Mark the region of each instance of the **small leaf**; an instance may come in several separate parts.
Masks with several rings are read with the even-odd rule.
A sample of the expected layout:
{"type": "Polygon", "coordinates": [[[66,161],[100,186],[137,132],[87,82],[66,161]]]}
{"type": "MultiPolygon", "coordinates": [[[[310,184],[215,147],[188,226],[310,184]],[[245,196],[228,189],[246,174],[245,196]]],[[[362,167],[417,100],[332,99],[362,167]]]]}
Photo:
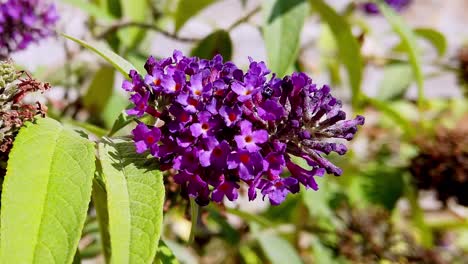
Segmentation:
{"type": "Polygon", "coordinates": [[[129,74],[130,70],[134,70],[136,68],[132,64],[115,53],[107,48],[99,44],[91,44],[73,37],[65,34],[62,34],[64,37],[69,39],[94,52],[101,57],[107,61],[117,70],[122,73],[125,78],[129,78],[129,74]]]}
{"type": "Polygon", "coordinates": [[[109,227],[112,257],[111,255],[111,263],[152,263],[155,257],[161,232],[163,215],[164,189],[162,174],[149,159],[135,152],[135,147],[133,142],[120,139],[112,139],[106,138],[99,145],[99,154],[102,167],[103,177],[107,193],[107,197],[109,220],[109,227]]]}
{"type": "Polygon", "coordinates": [[[166,244],[163,240],[160,240],[159,243],[156,259],[154,262],[154,264],[179,264],[179,262],[172,251],[166,244]]]}
{"type": "Polygon", "coordinates": [[[446,52],[447,48],[447,42],[445,36],[440,32],[436,30],[429,28],[418,28],[414,30],[415,34],[420,37],[423,38],[428,41],[435,47],[437,51],[439,56],[443,56],[446,52]]]}
{"type": "Polygon", "coordinates": [[[303,263],[301,259],[296,251],[292,245],[286,240],[273,234],[264,233],[258,235],[257,239],[259,244],[266,256],[272,264],[282,264],[286,263],[291,264],[299,264],[303,263]]]}
{"type": "Polygon", "coordinates": [[[415,35],[411,29],[406,24],[402,18],[382,0],[378,0],[375,2],[379,5],[379,9],[391,25],[393,29],[400,37],[402,44],[402,46],[408,55],[409,60],[418,88],[418,104],[421,108],[423,106],[424,98],[424,78],[420,61],[418,49],[415,35]]]}
{"type": "Polygon", "coordinates": [[[93,114],[99,114],[103,111],[110,99],[113,93],[114,85],[114,75],[115,71],[113,67],[105,66],[96,72],[96,73],[86,93],[82,98],[83,104],[86,108],[89,111],[93,114]]]}
{"type": "Polygon", "coordinates": [[[185,23],[199,12],[216,1],[217,0],[179,0],[178,3],[175,15],[175,28],[176,32],[180,30],[185,23]]]}
{"type": "Polygon", "coordinates": [[[226,61],[231,60],[232,54],[232,42],[228,32],[223,30],[219,30],[212,33],[201,41],[192,51],[190,55],[195,56],[205,59],[209,59],[213,58],[216,54],[221,54],[226,61]]]}
{"type": "Polygon", "coordinates": [[[85,0],[63,0],[64,2],[79,8],[84,11],[88,14],[96,18],[105,20],[106,21],[111,21],[115,19],[115,17],[104,9],[103,9],[96,5],[85,0]]]}
{"type": "Polygon", "coordinates": [[[323,0],[309,0],[311,5],[320,15],[322,20],[328,24],[331,30],[334,35],[340,59],[347,69],[352,95],[352,104],[355,108],[359,105],[361,94],[361,86],[363,71],[363,62],[360,50],[360,46],[356,38],[353,36],[351,28],[347,21],[341,16],[331,7],[326,4],[323,0]]]}
{"type": "Polygon", "coordinates": [[[268,0],[264,2],[263,9],[265,13],[265,21],[263,27],[264,38],[267,52],[268,64],[271,70],[280,77],[286,74],[290,66],[294,64],[298,54],[300,45],[300,36],[304,23],[309,11],[309,6],[306,0],[268,0]]]}
{"type": "Polygon", "coordinates": [[[385,66],[383,77],[381,81],[380,81],[377,98],[381,100],[391,100],[401,98],[405,93],[409,87],[413,80],[413,74],[412,69],[410,65],[405,63],[396,63],[385,66]]]}
{"type": "Polygon", "coordinates": [[[65,128],[55,120],[46,118],[38,120],[36,124],[29,123],[21,129],[15,140],[13,149],[10,154],[2,195],[1,221],[0,234],[0,263],[72,263],[78,244],[86,217],[88,206],[90,200],[92,183],[95,167],[95,158],[93,144],[72,131],[65,128]]]}

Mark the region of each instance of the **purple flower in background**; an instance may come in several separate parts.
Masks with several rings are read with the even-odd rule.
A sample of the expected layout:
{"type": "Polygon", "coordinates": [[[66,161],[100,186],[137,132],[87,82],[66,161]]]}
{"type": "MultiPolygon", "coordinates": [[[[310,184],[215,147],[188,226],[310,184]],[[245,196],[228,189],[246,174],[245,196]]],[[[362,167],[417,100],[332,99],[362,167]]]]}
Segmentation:
{"type": "MultiPolygon", "coordinates": [[[[412,0],[385,0],[386,3],[391,7],[398,12],[402,11],[403,10],[407,7],[408,7],[412,0]]],[[[378,14],[380,13],[378,7],[375,3],[374,3],[369,2],[361,4],[362,11],[363,10],[368,14],[378,14]]]]}
{"type": "Polygon", "coordinates": [[[274,205],[282,203],[289,193],[298,193],[301,185],[314,190],[319,189],[314,177],[322,177],[325,172],[339,176],[343,171],[326,159],[325,155],[334,152],[344,156],[348,148],[341,141],[351,140],[357,131],[357,127],[364,124],[364,118],[360,116],[346,121],[346,114],[341,109],[342,103],[330,94],[329,86],[317,87],[305,73],[295,73],[280,79],[273,74],[268,78],[270,71],[263,62],[257,62],[250,58],[250,65],[247,71],[240,70],[231,62],[224,62],[219,54],[211,60],[183,56],[181,52],[175,51],[172,57],[159,60],[150,57],[145,65],[146,75],[142,76],[134,71],[130,72],[131,81],[125,81],[122,87],[131,93],[130,99],[135,106],[127,112],[138,117],[146,113],[159,119],[157,128],[140,123],[133,132],[137,152],[141,153],[147,150],[160,162],[162,170],[174,169],[178,172],[173,178],[182,188],[182,194],[194,198],[201,205],[206,205],[210,201],[221,202],[225,197],[230,200],[236,200],[242,184],[248,186],[248,197],[252,200],[260,193],[274,205]],[[310,168],[306,169],[296,165],[293,161],[301,158],[310,168]],[[290,174],[283,174],[288,169],[290,174]]]}
{"type": "Polygon", "coordinates": [[[4,1],[0,1],[0,59],[4,59],[8,57],[10,53],[25,49],[31,44],[49,36],[54,35],[54,27],[59,18],[56,10],[55,5],[46,3],[42,0],[8,0],[4,1]]]}

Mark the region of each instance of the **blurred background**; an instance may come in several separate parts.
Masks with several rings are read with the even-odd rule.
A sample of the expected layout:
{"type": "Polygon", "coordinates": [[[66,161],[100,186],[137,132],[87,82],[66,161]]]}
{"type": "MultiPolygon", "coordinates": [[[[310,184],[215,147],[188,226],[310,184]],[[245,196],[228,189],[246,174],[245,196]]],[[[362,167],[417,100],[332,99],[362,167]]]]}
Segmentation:
{"type": "MultiPolygon", "coordinates": [[[[248,202],[246,195],[234,203],[226,201],[225,206],[210,205],[202,211],[195,245],[185,245],[190,229],[186,201],[180,198],[177,185],[168,176],[164,239],[181,263],[468,263],[468,106],[466,101],[468,77],[468,0],[414,0],[398,12],[368,14],[357,1],[335,0],[319,1],[330,8],[331,14],[320,7],[305,5],[308,10],[302,27],[301,18],[294,19],[301,1],[296,1],[283,13],[290,16],[280,25],[270,23],[266,18],[274,1],[240,0],[172,1],[168,0],[126,1],[98,0],[56,0],[60,16],[58,31],[94,43],[101,43],[130,61],[141,70],[149,54],[159,58],[171,56],[174,49],[208,58],[219,52],[242,68],[248,67],[248,56],[265,62],[282,75],[304,70],[317,84],[330,84],[334,95],[343,100],[349,115],[358,113],[366,116],[366,124],[350,146],[351,152],[344,157],[330,156],[331,160],[343,168],[344,174],[338,178],[328,175],[319,180],[320,190],[291,195],[280,207],[271,207],[267,201],[248,202]],[[341,53],[352,45],[346,37],[347,29],[351,32],[359,54],[341,53]],[[278,57],[291,48],[294,57],[279,65],[278,57]],[[357,57],[362,63],[362,81],[356,81],[357,57]],[[297,29],[300,35],[296,43],[284,41],[297,29]],[[130,22],[135,22],[138,27],[125,27],[130,22]]],[[[57,36],[45,40],[11,56],[14,61],[32,73],[37,79],[49,82],[54,86],[42,100],[49,102],[49,115],[99,135],[107,130],[129,102],[120,87],[123,77],[98,57],[63,37],[57,36]]],[[[103,263],[95,218],[91,211],[81,244],[81,255],[91,263],[103,263]]]]}

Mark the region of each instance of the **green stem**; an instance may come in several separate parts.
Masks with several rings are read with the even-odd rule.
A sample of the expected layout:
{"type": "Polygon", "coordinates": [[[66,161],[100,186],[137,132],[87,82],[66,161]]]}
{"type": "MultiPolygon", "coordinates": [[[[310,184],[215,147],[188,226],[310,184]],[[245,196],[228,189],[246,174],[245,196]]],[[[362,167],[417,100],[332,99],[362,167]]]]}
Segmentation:
{"type": "Polygon", "coordinates": [[[193,243],[197,226],[199,211],[199,207],[198,205],[193,198],[190,198],[190,203],[191,217],[191,221],[192,221],[190,234],[189,238],[188,243],[191,244],[193,243]]]}
{"type": "Polygon", "coordinates": [[[413,223],[418,230],[419,228],[419,233],[421,241],[421,244],[427,248],[430,248],[433,244],[433,238],[432,231],[427,225],[424,218],[424,213],[418,202],[418,195],[417,191],[414,186],[411,182],[409,175],[406,175],[407,188],[406,192],[408,193],[406,195],[411,207],[412,215],[412,219],[413,223]]]}

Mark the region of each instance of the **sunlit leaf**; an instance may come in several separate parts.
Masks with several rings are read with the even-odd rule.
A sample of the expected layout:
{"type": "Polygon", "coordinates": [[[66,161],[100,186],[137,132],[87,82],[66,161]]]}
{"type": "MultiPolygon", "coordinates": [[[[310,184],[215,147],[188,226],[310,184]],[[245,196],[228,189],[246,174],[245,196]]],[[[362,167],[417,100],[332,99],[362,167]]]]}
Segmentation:
{"type": "Polygon", "coordinates": [[[304,23],[309,11],[309,6],[306,0],[268,0],[264,2],[263,10],[265,15],[263,28],[263,32],[266,48],[269,68],[280,77],[286,74],[290,66],[294,64],[298,54],[300,45],[300,36],[304,23]]]}
{"type": "Polygon", "coordinates": [[[2,197],[0,239],[0,263],[72,263],[84,223],[91,195],[92,180],[95,168],[95,159],[93,143],[83,138],[73,131],[66,129],[56,121],[48,118],[38,120],[35,125],[30,123],[19,132],[9,158],[7,171],[3,188],[2,197]]]}
{"type": "Polygon", "coordinates": [[[107,201],[109,220],[109,228],[111,248],[111,263],[152,263],[155,257],[161,233],[163,216],[164,188],[162,174],[155,166],[153,161],[135,152],[134,142],[120,139],[114,139],[106,138],[99,145],[99,154],[102,167],[102,174],[107,194],[107,201]]]}

